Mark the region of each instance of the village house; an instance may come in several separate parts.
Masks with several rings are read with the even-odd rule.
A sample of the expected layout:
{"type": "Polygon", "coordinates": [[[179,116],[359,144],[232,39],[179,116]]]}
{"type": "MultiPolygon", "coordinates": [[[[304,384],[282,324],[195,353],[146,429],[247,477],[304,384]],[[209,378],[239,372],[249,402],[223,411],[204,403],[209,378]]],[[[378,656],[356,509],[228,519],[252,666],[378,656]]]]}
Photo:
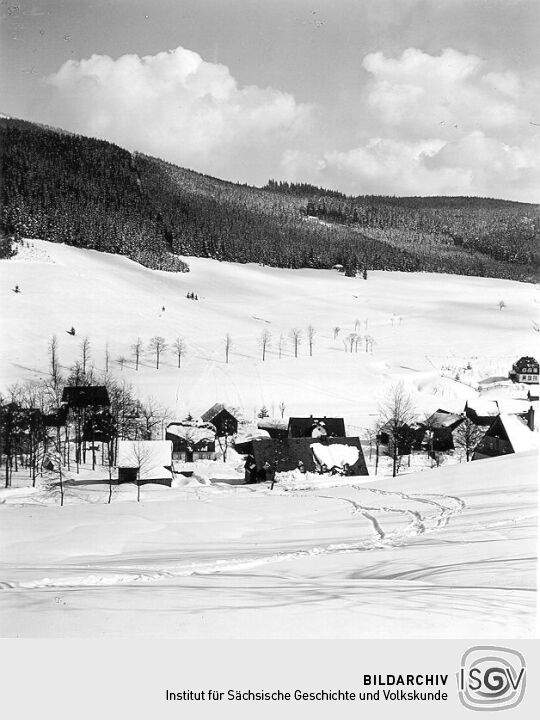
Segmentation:
{"type": "Polygon", "coordinates": [[[146,484],[152,483],[171,486],[173,477],[172,442],[168,440],[119,440],[116,464],[118,471],[118,483],[125,483],[146,484]]]}
{"type": "Polygon", "coordinates": [[[241,418],[239,413],[236,409],[221,403],[216,403],[200,417],[204,423],[211,423],[215,428],[217,437],[224,437],[234,435],[238,432],[238,425],[241,418]]]}
{"type": "Polygon", "coordinates": [[[519,417],[515,415],[502,414],[495,417],[487,431],[474,450],[472,460],[484,459],[535,449],[538,444],[537,438],[526,423],[519,417]]]}
{"type": "Polygon", "coordinates": [[[508,377],[514,382],[518,383],[535,384],[539,384],[539,363],[534,357],[524,356],[514,363],[508,377]]]}
{"type": "Polygon", "coordinates": [[[166,440],[172,441],[172,456],[174,461],[192,462],[200,460],[215,460],[216,456],[215,439],[216,435],[216,431],[214,427],[211,423],[201,423],[186,421],[182,422],[173,422],[168,425],[166,429],[166,440]]]}
{"type": "Polygon", "coordinates": [[[423,424],[427,431],[427,443],[430,451],[437,452],[446,452],[454,449],[454,442],[453,433],[461,424],[464,420],[464,416],[439,409],[424,422],[423,424]]]}

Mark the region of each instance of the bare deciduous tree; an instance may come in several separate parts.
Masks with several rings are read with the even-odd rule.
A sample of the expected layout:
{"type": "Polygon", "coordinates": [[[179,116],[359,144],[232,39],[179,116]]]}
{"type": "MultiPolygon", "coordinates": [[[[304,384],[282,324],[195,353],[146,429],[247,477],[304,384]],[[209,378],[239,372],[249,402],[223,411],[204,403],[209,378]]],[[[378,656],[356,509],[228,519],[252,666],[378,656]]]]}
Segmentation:
{"type": "Polygon", "coordinates": [[[106,343],[105,350],[105,372],[107,375],[109,371],[110,359],[110,354],[109,345],[110,344],[106,343]]]}
{"type": "Polygon", "coordinates": [[[161,435],[155,431],[159,428],[163,429],[163,423],[172,413],[166,408],[154,397],[150,396],[143,402],[139,404],[139,410],[140,416],[144,424],[144,439],[149,440],[155,439],[156,435],[161,435]]]}
{"type": "Polygon", "coordinates": [[[454,441],[456,446],[465,452],[467,462],[469,462],[476,446],[483,436],[483,432],[470,418],[466,417],[463,422],[459,425],[454,434],[454,441]]]}
{"type": "Polygon", "coordinates": [[[313,325],[310,323],[307,328],[307,336],[310,356],[314,355],[313,354],[314,336],[315,338],[316,331],[313,325]]]}
{"type": "Polygon", "coordinates": [[[390,437],[393,466],[393,477],[397,475],[401,446],[406,440],[406,435],[411,425],[416,419],[416,414],[412,400],[410,396],[406,391],[403,383],[399,382],[391,387],[386,396],[379,406],[379,417],[378,424],[381,429],[384,425],[385,433],[390,437]]]}
{"type": "Polygon", "coordinates": [[[232,347],[233,343],[231,335],[227,332],[224,339],[225,357],[226,362],[228,365],[229,359],[230,351],[232,347]]]}
{"type": "Polygon", "coordinates": [[[87,366],[90,356],[91,351],[91,347],[90,342],[88,337],[84,337],[82,341],[80,346],[81,350],[81,363],[83,374],[86,374],[87,366]]]}
{"type": "Polygon", "coordinates": [[[135,343],[131,347],[132,352],[135,360],[135,370],[138,371],[139,364],[141,355],[143,351],[143,343],[142,338],[138,337],[135,343]]]}
{"type": "Polygon", "coordinates": [[[124,357],[126,356],[119,356],[116,361],[120,366],[121,371],[123,371],[124,367],[125,363],[126,365],[127,359],[124,357]]]}
{"type": "Polygon", "coordinates": [[[335,341],[338,337],[341,330],[342,329],[338,326],[335,326],[333,330],[333,335],[335,341]]]}
{"type": "Polygon", "coordinates": [[[286,404],[284,400],[281,400],[279,403],[278,407],[282,418],[284,417],[284,413],[286,408],[286,404]]]}
{"type": "Polygon", "coordinates": [[[266,353],[271,344],[271,334],[268,329],[264,329],[261,334],[259,338],[259,344],[261,348],[262,356],[262,360],[265,361],[266,353]]]}
{"type": "Polygon", "coordinates": [[[159,369],[160,358],[167,348],[167,344],[164,338],[160,336],[154,336],[149,342],[149,350],[155,354],[156,360],[156,369],[159,369]]]}
{"type": "Polygon", "coordinates": [[[301,343],[302,331],[298,328],[295,327],[290,330],[290,336],[293,342],[295,359],[298,357],[298,348],[301,343]]]}
{"type": "Polygon", "coordinates": [[[286,345],[286,339],[282,332],[279,337],[278,346],[278,358],[281,359],[284,350],[286,345]]]}
{"type": "Polygon", "coordinates": [[[55,404],[59,406],[61,394],[61,387],[63,382],[58,355],[58,341],[56,335],[53,335],[49,343],[49,365],[50,369],[49,372],[51,389],[54,396],[55,404]]]}
{"type": "Polygon", "coordinates": [[[352,354],[353,351],[353,347],[357,341],[357,337],[358,337],[356,333],[350,333],[344,341],[345,349],[349,348],[349,350],[352,354]]]}
{"type": "Polygon", "coordinates": [[[178,368],[182,367],[181,366],[181,362],[183,357],[186,352],[186,343],[184,339],[179,335],[175,340],[173,344],[173,349],[176,354],[178,362],[178,368]]]}

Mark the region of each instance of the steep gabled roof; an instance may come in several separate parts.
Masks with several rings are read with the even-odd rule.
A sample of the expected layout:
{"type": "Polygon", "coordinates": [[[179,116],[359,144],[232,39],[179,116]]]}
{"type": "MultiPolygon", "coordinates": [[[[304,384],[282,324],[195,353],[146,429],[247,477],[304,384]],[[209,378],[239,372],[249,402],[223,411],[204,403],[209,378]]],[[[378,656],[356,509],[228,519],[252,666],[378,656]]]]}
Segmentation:
{"type": "Polygon", "coordinates": [[[215,403],[214,405],[201,415],[201,419],[205,422],[211,422],[218,414],[224,410],[231,414],[236,420],[240,420],[241,416],[240,412],[235,408],[222,403],[215,403]]]}
{"type": "Polygon", "coordinates": [[[538,447],[538,438],[518,416],[514,415],[505,414],[498,417],[505,431],[509,441],[515,453],[534,449],[538,447]]]}

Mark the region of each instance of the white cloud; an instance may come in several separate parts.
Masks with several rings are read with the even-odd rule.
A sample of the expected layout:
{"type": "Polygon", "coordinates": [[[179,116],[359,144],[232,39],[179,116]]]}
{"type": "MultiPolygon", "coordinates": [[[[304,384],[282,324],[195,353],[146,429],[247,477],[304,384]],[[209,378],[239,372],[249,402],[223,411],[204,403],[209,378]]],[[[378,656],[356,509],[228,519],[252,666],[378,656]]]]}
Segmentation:
{"type": "Polygon", "coordinates": [[[511,72],[492,72],[479,57],[448,49],[435,56],[410,47],[397,58],[388,58],[381,52],[369,54],[362,60],[369,77],[364,93],[365,112],[358,120],[360,134],[366,139],[354,147],[317,154],[306,152],[285,154],[282,161],[283,172],[296,180],[304,179],[327,186],[336,186],[350,193],[435,194],[484,195],[538,202],[540,198],[540,134],[530,120],[540,117],[540,89],[537,83],[523,81],[511,72]]]}
{"type": "Polygon", "coordinates": [[[68,61],[45,81],[51,91],[47,120],[74,131],[110,140],[128,148],[152,154],[200,171],[238,177],[253,175],[256,165],[251,157],[256,153],[269,161],[309,125],[311,109],[307,106],[297,103],[291,95],[271,88],[263,89],[254,86],[240,87],[224,65],[205,62],[197,53],[179,47],[172,51],[149,56],[125,55],[117,59],[98,55],[78,61],[68,61]]]}

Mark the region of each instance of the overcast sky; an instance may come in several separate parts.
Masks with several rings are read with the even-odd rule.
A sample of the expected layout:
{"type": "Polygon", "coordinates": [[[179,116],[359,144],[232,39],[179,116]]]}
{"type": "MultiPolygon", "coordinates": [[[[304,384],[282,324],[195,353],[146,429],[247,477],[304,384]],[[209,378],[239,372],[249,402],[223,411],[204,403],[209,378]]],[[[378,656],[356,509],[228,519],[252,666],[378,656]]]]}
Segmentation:
{"type": "Polygon", "coordinates": [[[482,195],[540,202],[540,0],[183,0],[1,0],[0,112],[110,140],[131,150],[139,150],[196,170],[236,181],[263,184],[269,178],[306,181],[352,193],[482,195]]]}

